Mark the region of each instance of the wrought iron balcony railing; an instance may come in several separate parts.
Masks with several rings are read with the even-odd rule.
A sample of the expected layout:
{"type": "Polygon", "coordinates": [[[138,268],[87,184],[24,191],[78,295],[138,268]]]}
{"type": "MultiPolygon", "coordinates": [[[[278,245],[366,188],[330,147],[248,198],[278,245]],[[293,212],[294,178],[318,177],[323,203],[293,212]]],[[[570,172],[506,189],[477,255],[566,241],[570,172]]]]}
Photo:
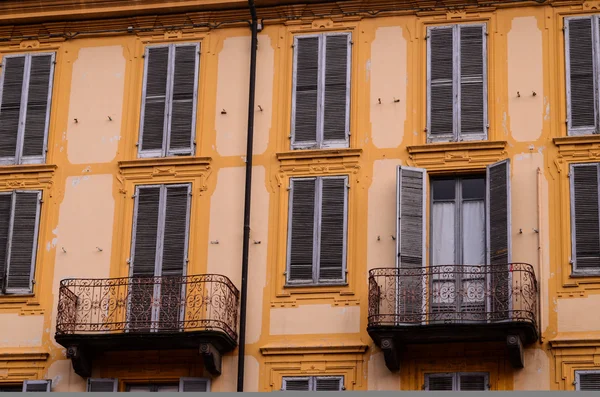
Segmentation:
{"type": "Polygon", "coordinates": [[[226,276],[208,274],[206,275],[119,278],[105,279],[66,279],[61,281],[59,294],[56,335],[96,335],[126,333],[161,333],[211,331],[223,332],[237,342],[237,323],[239,292],[226,276]]]}
{"type": "Polygon", "coordinates": [[[449,324],[477,324],[509,322],[514,323],[525,323],[536,329],[538,314],[538,289],[535,274],[531,265],[522,263],[514,263],[507,265],[453,265],[407,268],[380,268],[371,270],[369,274],[369,300],[368,319],[369,327],[402,326],[449,324]]]}

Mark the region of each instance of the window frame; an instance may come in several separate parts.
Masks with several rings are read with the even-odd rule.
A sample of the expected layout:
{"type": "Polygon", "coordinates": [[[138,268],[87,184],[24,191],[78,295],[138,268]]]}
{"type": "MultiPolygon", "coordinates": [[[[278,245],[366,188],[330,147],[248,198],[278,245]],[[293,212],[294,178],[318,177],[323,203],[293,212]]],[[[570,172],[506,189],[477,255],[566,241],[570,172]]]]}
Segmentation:
{"type": "Polygon", "coordinates": [[[112,382],[113,384],[113,388],[112,392],[118,392],[118,378],[93,378],[91,377],[87,379],[87,383],[86,392],[92,392],[91,387],[92,382],[101,382],[103,381],[108,382],[112,382]]]}
{"type": "Polygon", "coordinates": [[[23,387],[22,391],[27,393],[27,389],[28,385],[46,384],[46,392],[51,392],[52,382],[51,380],[25,380],[23,383],[23,387]]]}
{"type": "Polygon", "coordinates": [[[580,381],[580,377],[581,375],[592,374],[600,374],[600,370],[575,370],[574,373],[574,378],[575,391],[581,391],[580,388],[581,383],[580,381]]]}
{"type": "Polygon", "coordinates": [[[349,175],[336,175],[334,176],[296,177],[290,177],[288,209],[287,242],[286,253],[286,286],[314,286],[347,285],[347,277],[348,235],[349,178],[349,175]],[[338,280],[328,280],[324,282],[319,282],[320,266],[320,255],[322,204],[322,179],[340,179],[345,181],[344,200],[344,215],[343,219],[344,229],[344,237],[342,263],[342,278],[338,280]],[[293,185],[295,180],[315,180],[315,190],[313,224],[313,247],[312,280],[290,280],[290,276],[292,236],[293,196],[293,185]]]}
{"type": "Polygon", "coordinates": [[[56,58],[56,52],[35,52],[37,53],[17,54],[7,54],[2,57],[2,73],[0,73],[0,108],[2,100],[4,85],[4,79],[6,72],[6,60],[10,58],[15,58],[24,57],[25,61],[22,88],[19,119],[19,126],[17,132],[16,149],[14,157],[0,157],[0,165],[42,164],[46,163],[48,148],[49,123],[52,104],[52,96],[56,58]],[[27,108],[31,70],[31,59],[38,56],[51,56],[51,61],[47,102],[43,143],[42,156],[23,156],[24,137],[27,117],[27,108]]]}
{"type": "Polygon", "coordinates": [[[210,392],[211,390],[211,380],[210,378],[202,377],[181,377],[179,380],[179,392],[183,392],[184,382],[189,381],[205,381],[207,386],[205,387],[207,388],[206,392],[210,392]]]}
{"type": "Polygon", "coordinates": [[[286,388],[287,381],[300,380],[308,380],[309,392],[316,392],[316,387],[317,379],[337,379],[340,381],[339,386],[339,391],[343,391],[347,388],[345,388],[345,382],[344,384],[345,379],[344,375],[327,375],[323,376],[282,376],[282,382],[281,391],[287,391],[286,388]]]}
{"type": "Polygon", "coordinates": [[[292,85],[290,136],[290,146],[292,150],[343,148],[349,148],[350,144],[350,114],[352,66],[352,31],[345,32],[333,32],[302,34],[297,34],[293,36],[292,85]],[[345,140],[324,140],[324,114],[326,62],[326,37],[330,36],[347,36],[347,56],[346,95],[345,140]],[[317,101],[316,142],[309,142],[295,143],[296,111],[296,88],[297,80],[298,40],[304,38],[310,38],[315,37],[319,38],[317,101]]]}
{"type": "Polygon", "coordinates": [[[427,26],[426,31],[426,139],[427,143],[448,142],[479,141],[489,139],[489,105],[488,97],[489,93],[488,64],[488,33],[487,22],[477,22],[473,23],[459,23],[434,26],[427,26]],[[468,134],[464,135],[469,139],[464,139],[461,133],[461,106],[460,69],[462,57],[460,50],[460,31],[462,26],[477,27],[482,27],[482,33],[483,47],[482,51],[483,71],[483,130],[482,134],[468,134]],[[430,32],[434,30],[448,29],[452,29],[453,37],[453,76],[452,80],[453,92],[453,117],[454,119],[452,135],[434,136],[431,135],[431,50],[430,32]]]}
{"type": "Polygon", "coordinates": [[[424,373],[425,382],[424,383],[425,391],[429,391],[429,379],[437,377],[447,377],[452,376],[453,387],[452,390],[454,392],[460,392],[460,380],[461,376],[469,375],[484,376],[484,382],[485,389],[482,391],[489,391],[490,387],[489,380],[490,376],[489,372],[440,372],[430,373],[424,373]]]}
{"type": "Polygon", "coordinates": [[[192,42],[164,44],[147,45],[144,50],[144,59],[139,128],[138,135],[138,140],[136,144],[138,158],[158,158],[180,156],[194,156],[196,152],[196,122],[198,107],[198,101],[200,62],[201,41],[192,42]],[[173,97],[173,89],[175,69],[175,51],[177,47],[184,47],[193,45],[196,49],[195,60],[196,64],[194,80],[194,92],[192,102],[193,106],[192,117],[190,143],[190,151],[182,149],[170,150],[171,124],[173,97]],[[163,126],[162,149],[155,149],[143,150],[143,141],[144,121],[146,106],[146,98],[149,51],[156,48],[169,48],[166,89],[165,94],[165,104],[163,126]]]}

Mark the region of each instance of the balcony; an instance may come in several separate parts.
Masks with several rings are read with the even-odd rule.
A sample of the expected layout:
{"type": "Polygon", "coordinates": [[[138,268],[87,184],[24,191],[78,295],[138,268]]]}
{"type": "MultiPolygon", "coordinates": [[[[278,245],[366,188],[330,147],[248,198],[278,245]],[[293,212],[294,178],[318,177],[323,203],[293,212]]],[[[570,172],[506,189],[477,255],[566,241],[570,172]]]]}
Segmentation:
{"type": "Polygon", "coordinates": [[[75,372],[83,377],[91,376],[93,358],[99,352],[120,350],[199,349],[207,370],[216,376],[221,373],[221,355],[234,349],[237,345],[237,332],[239,292],[226,276],[206,275],[119,278],[103,279],[65,279],[60,282],[55,340],[67,349],[67,356],[71,359],[75,372]]]}
{"type": "Polygon", "coordinates": [[[389,370],[395,371],[400,368],[401,351],[404,345],[434,343],[500,341],[506,343],[508,356],[513,368],[523,368],[523,346],[535,342],[538,338],[538,288],[533,268],[530,264],[515,263],[507,265],[492,265],[486,266],[456,265],[404,268],[381,268],[370,270],[369,278],[368,334],[382,350],[389,370]]]}

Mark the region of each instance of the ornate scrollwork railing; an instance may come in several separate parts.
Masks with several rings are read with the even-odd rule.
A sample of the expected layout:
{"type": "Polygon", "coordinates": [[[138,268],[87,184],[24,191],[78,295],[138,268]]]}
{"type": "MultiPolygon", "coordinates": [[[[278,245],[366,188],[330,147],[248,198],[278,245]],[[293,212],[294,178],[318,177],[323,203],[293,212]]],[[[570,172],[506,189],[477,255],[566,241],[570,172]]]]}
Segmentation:
{"type": "Polygon", "coordinates": [[[221,275],[205,274],[207,275],[117,278],[105,279],[65,279],[60,282],[56,334],[93,334],[131,332],[142,333],[146,332],[213,331],[221,331],[230,336],[233,340],[237,340],[237,323],[239,292],[227,277],[221,275]]]}
{"type": "Polygon", "coordinates": [[[531,265],[522,263],[514,263],[507,265],[453,265],[405,268],[382,268],[374,269],[369,272],[369,295],[368,322],[370,326],[425,325],[457,323],[478,323],[527,322],[536,327],[538,315],[538,288],[534,271],[531,265]]]}

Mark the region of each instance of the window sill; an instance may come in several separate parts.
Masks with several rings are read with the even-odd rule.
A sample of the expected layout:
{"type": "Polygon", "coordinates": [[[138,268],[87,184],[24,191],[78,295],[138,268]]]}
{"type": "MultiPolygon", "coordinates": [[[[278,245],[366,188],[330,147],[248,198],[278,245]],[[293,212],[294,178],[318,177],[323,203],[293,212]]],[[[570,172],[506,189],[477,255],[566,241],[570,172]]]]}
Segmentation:
{"type": "Polygon", "coordinates": [[[347,158],[358,157],[362,154],[362,149],[344,148],[338,148],[334,149],[324,149],[296,150],[280,152],[276,154],[278,160],[282,161],[314,159],[327,158],[347,158]]]}
{"type": "Polygon", "coordinates": [[[172,157],[165,157],[141,158],[133,160],[120,161],[118,164],[121,170],[126,170],[143,167],[155,167],[187,165],[209,165],[211,161],[210,157],[177,156],[176,156],[172,157]]]}
{"type": "Polygon", "coordinates": [[[411,162],[415,167],[426,168],[428,172],[432,172],[438,171],[442,172],[452,170],[457,171],[466,170],[464,171],[483,170],[487,166],[506,158],[506,141],[471,141],[469,142],[455,142],[433,143],[422,145],[408,146],[407,149],[411,162]]]}
{"type": "Polygon", "coordinates": [[[334,282],[330,283],[304,283],[292,284],[286,283],[283,288],[305,288],[334,287],[347,287],[349,284],[346,282],[341,282],[337,283],[334,282]]]}
{"type": "Polygon", "coordinates": [[[596,278],[600,278],[600,269],[599,271],[591,272],[572,272],[570,275],[571,278],[580,278],[578,279],[585,278],[591,278],[595,277],[596,278]]]}

